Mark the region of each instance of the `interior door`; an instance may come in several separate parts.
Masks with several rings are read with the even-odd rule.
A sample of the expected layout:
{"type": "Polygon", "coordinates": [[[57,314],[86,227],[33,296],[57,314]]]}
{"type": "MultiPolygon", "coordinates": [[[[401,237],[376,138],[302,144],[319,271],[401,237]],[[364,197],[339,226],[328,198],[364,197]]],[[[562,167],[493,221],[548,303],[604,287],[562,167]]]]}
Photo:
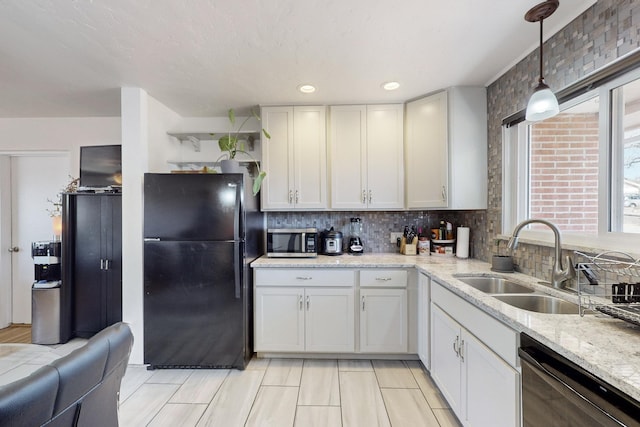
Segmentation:
{"type": "Polygon", "coordinates": [[[10,172],[10,197],[2,196],[2,200],[10,203],[10,218],[2,218],[2,221],[10,221],[10,237],[2,235],[2,252],[10,251],[11,259],[10,263],[11,274],[10,285],[1,282],[5,288],[3,294],[11,293],[10,323],[31,324],[31,289],[34,279],[34,265],[31,256],[31,243],[35,241],[45,241],[53,239],[52,221],[47,210],[54,207],[47,199],[55,201],[67,182],[69,174],[69,159],[66,153],[51,154],[10,156],[9,164],[10,172]]]}

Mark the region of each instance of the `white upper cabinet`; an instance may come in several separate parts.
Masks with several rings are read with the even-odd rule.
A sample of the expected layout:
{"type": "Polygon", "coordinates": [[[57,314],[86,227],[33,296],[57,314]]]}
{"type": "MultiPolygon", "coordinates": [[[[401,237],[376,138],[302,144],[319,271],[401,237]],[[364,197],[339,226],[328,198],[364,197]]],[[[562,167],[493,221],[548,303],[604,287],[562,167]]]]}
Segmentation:
{"type": "Polygon", "coordinates": [[[330,146],[329,156],[331,168],[330,176],[331,186],[331,207],[335,209],[360,209],[366,206],[366,200],[363,194],[366,190],[366,106],[335,106],[330,108],[330,146]]]}
{"type": "Polygon", "coordinates": [[[403,130],[403,106],[399,104],[384,105],[354,106],[331,106],[330,114],[331,209],[339,210],[363,209],[380,210],[402,209],[404,205],[403,130]]]}
{"type": "Polygon", "coordinates": [[[406,168],[406,206],[410,209],[435,208],[464,209],[487,209],[487,132],[486,89],[482,87],[453,87],[444,91],[407,103],[406,108],[405,136],[406,168]]]}
{"type": "Polygon", "coordinates": [[[403,155],[403,106],[400,104],[367,106],[367,177],[368,189],[367,200],[369,209],[396,209],[404,207],[404,178],[403,155]]]}
{"type": "Polygon", "coordinates": [[[294,107],[262,107],[261,114],[263,128],[271,135],[271,139],[263,138],[262,151],[262,167],[267,173],[261,192],[263,210],[315,210],[327,208],[327,193],[326,120],[326,106],[296,106],[294,107]]]}
{"type": "Polygon", "coordinates": [[[447,98],[447,91],[438,93],[406,104],[405,143],[406,165],[406,186],[407,208],[447,208],[448,165],[447,98]]]}

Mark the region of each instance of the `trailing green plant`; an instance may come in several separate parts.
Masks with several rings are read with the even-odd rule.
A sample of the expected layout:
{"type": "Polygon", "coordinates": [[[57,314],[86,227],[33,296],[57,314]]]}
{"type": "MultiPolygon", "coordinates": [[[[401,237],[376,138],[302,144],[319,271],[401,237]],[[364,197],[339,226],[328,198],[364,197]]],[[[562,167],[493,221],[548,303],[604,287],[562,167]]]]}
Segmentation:
{"type": "MultiPolygon", "coordinates": [[[[243,127],[252,116],[261,122],[260,116],[252,108],[251,113],[252,115],[245,118],[236,131],[231,130],[225,135],[221,136],[218,140],[219,149],[224,153],[218,158],[218,162],[225,157],[229,160],[235,159],[237,154],[243,154],[253,161],[257,169],[257,174],[254,179],[253,188],[253,194],[256,195],[260,190],[262,182],[266,176],[266,172],[261,170],[259,162],[249,153],[245,150],[245,145],[247,141],[240,133],[243,127]]],[[[234,109],[228,109],[228,117],[231,124],[231,129],[233,129],[236,122],[234,109]]],[[[270,134],[264,129],[261,130],[266,139],[271,139],[270,134]]]]}

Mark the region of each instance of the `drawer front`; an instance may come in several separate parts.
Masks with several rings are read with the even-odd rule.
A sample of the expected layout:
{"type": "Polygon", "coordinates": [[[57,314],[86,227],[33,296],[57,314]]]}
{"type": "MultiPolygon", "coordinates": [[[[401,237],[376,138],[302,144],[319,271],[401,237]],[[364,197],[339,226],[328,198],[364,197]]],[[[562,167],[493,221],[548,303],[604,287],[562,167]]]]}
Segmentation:
{"type": "Polygon", "coordinates": [[[387,288],[392,287],[407,287],[407,270],[370,269],[360,270],[360,287],[383,287],[387,288]]]}
{"type": "Polygon", "coordinates": [[[351,287],[355,285],[355,270],[345,269],[255,269],[255,286],[299,286],[314,287],[312,286],[351,287]]]}

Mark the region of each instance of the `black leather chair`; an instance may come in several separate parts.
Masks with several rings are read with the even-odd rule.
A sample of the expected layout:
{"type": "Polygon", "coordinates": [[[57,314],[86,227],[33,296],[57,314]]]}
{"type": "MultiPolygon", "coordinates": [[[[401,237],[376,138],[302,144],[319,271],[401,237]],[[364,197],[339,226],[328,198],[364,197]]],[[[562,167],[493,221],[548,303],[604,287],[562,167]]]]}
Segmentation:
{"type": "Polygon", "coordinates": [[[104,427],[118,426],[118,411],[120,385],[126,369],[133,341],[131,330],[125,323],[117,323],[103,330],[91,338],[86,345],[57,360],[39,369],[29,376],[4,386],[0,386],[0,427],[31,427],[36,426],[67,427],[71,426],[104,427]]]}

